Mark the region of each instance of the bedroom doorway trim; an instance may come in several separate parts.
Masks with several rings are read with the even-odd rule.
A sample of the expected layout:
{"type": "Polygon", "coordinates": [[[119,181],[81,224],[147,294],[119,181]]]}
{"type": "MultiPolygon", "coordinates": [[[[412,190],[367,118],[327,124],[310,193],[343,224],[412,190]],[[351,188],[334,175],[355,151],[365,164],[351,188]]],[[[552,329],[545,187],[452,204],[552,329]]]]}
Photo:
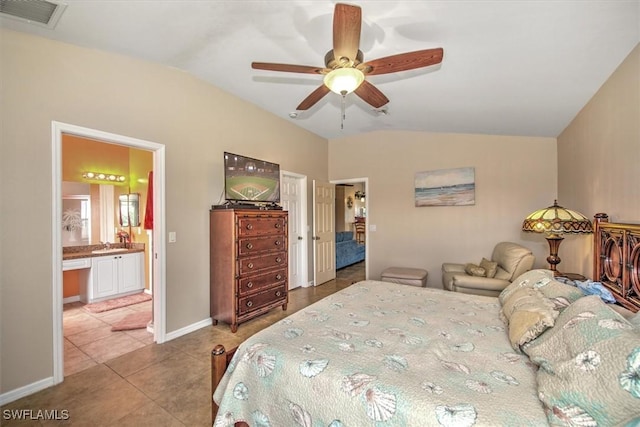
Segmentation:
{"type": "Polygon", "coordinates": [[[52,263],[53,281],[52,285],[53,345],[53,383],[58,384],[64,380],[64,359],[62,265],[62,251],[61,220],[62,182],[62,135],[66,134],[84,137],[102,142],[150,151],[153,156],[154,184],[153,193],[154,224],[153,235],[153,256],[155,260],[152,276],[153,280],[154,341],[159,344],[166,340],[166,294],[165,207],[165,146],[157,143],[60,122],[52,121],[52,263]]]}

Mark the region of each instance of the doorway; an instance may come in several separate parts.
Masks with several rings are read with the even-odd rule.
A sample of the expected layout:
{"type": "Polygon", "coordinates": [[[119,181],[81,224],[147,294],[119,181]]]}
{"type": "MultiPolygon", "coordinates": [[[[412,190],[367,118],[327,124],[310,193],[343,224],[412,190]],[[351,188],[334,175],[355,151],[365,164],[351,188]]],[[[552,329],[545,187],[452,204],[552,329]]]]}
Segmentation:
{"type": "Polygon", "coordinates": [[[371,247],[369,237],[369,228],[367,225],[367,220],[369,203],[368,192],[368,178],[351,178],[353,179],[335,180],[331,181],[331,183],[344,190],[340,200],[336,200],[336,231],[351,231],[353,234],[353,239],[359,244],[364,245],[366,249],[364,258],[365,278],[369,278],[369,265],[368,260],[371,247]],[[341,226],[338,222],[342,222],[341,226]]]}
{"type": "Polygon", "coordinates": [[[152,192],[154,219],[152,238],[153,246],[149,250],[153,255],[152,288],[154,293],[153,304],[153,322],[154,326],[153,341],[160,343],[165,342],[165,312],[166,308],[165,257],[164,221],[165,217],[165,145],[152,142],[54,121],[52,125],[52,220],[53,286],[53,374],[54,385],[62,382],[64,378],[63,292],[62,277],[62,258],[61,213],[62,196],[61,192],[62,182],[62,143],[63,135],[71,135],[81,137],[108,144],[113,144],[149,151],[153,154],[154,183],[152,192]]]}

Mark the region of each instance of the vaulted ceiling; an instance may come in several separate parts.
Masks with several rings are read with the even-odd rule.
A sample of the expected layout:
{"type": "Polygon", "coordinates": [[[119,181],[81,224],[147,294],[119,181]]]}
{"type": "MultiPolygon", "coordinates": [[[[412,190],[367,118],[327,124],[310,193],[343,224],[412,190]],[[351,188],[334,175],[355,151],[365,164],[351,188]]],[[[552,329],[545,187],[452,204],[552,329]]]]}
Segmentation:
{"type": "Polygon", "coordinates": [[[53,30],[0,16],[0,26],[95,49],[115,52],[181,69],[327,139],[383,129],[557,137],[640,40],[640,1],[616,0],[541,0],[390,1],[374,0],[353,2],[363,8],[360,47],[365,61],[411,51],[442,47],[445,55],[440,65],[408,71],[367,77],[391,102],[376,110],[352,93],[345,98],[345,121],[341,130],[341,96],[330,93],[308,110],[296,112],[296,106],[323,82],[321,75],[276,72],[251,69],[251,61],[324,66],[324,56],[332,47],[334,1],[288,1],[138,0],[66,0],[67,6],[53,30]]]}

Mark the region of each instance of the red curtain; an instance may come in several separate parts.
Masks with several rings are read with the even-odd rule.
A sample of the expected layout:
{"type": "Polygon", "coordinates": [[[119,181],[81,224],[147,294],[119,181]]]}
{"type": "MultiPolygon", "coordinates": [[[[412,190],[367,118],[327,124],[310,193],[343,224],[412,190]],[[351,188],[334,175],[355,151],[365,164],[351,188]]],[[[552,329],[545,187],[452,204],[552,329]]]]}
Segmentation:
{"type": "Polygon", "coordinates": [[[153,229],[153,171],[148,172],[148,184],[146,204],[144,224],[144,229],[151,230],[153,229]]]}

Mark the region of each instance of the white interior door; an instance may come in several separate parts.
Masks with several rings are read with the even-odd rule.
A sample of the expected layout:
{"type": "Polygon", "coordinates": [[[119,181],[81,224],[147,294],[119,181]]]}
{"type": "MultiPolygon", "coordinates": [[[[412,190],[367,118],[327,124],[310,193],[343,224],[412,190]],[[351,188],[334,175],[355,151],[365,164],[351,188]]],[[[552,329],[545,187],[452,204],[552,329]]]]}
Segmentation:
{"type": "Polygon", "coordinates": [[[306,186],[306,177],[291,174],[283,171],[280,183],[281,195],[281,203],[284,210],[288,211],[289,263],[289,289],[291,289],[305,285],[307,280],[306,255],[306,207],[306,198],[305,194],[306,186]]]}
{"type": "Polygon", "coordinates": [[[319,285],[335,278],[336,277],[335,262],[335,184],[319,182],[313,180],[313,212],[314,266],[314,284],[319,285]]]}

